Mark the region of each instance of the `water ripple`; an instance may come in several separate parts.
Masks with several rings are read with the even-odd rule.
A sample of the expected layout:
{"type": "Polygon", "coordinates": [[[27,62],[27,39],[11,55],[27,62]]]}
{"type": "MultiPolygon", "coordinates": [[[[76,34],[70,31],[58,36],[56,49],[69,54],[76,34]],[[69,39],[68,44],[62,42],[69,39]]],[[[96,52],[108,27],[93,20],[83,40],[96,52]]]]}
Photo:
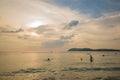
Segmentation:
{"type": "Polygon", "coordinates": [[[120,67],[107,68],[73,68],[69,67],[71,68],[67,68],[61,71],[73,71],[77,72],[84,71],[120,71],[120,67]]]}

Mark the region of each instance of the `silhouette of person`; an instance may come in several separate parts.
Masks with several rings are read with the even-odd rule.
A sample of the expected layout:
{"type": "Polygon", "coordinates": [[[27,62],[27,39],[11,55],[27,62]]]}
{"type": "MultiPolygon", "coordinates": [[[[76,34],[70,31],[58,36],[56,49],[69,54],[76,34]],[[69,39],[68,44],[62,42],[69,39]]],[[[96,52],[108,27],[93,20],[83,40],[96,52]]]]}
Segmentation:
{"type": "Polygon", "coordinates": [[[93,58],[91,54],[90,56],[90,62],[92,63],[93,62],[93,58]]]}
{"type": "Polygon", "coordinates": [[[84,58],[79,59],[82,61],[83,59],[84,58]]]}
{"type": "Polygon", "coordinates": [[[47,61],[50,61],[50,58],[48,58],[47,61]]]}

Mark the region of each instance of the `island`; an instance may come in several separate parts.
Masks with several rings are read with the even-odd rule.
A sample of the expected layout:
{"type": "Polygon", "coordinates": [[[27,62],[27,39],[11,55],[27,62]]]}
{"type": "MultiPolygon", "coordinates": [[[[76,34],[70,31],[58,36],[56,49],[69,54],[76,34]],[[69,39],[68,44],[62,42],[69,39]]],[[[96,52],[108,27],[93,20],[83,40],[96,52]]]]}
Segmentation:
{"type": "Polygon", "coordinates": [[[71,48],[67,51],[120,51],[119,49],[97,49],[85,48],[71,48]]]}

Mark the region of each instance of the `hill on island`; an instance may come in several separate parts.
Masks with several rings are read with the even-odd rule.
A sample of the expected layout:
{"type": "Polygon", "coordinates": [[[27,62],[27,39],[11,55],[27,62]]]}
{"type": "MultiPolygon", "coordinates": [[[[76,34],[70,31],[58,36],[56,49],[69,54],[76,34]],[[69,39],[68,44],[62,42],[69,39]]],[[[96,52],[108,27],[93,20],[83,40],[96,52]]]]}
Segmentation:
{"type": "Polygon", "coordinates": [[[120,51],[120,50],[116,49],[97,49],[85,48],[71,48],[67,51],[120,51]]]}

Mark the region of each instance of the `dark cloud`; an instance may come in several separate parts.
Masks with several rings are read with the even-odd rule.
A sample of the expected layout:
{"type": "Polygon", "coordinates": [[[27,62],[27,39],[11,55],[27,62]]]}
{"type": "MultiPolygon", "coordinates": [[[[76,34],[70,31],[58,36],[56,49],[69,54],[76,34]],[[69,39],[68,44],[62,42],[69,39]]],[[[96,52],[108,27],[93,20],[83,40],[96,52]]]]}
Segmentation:
{"type": "Polygon", "coordinates": [[[0,33],[16,33],[25,31],[21,28],[20,28],[16,30],[12,30],[13,28],[11,26],[7,25],[4,27],[0,26],[0,33]]]}
{"type": "Polygon", "coordinates": [[[75,20],[71,21],[66,27],[65,25],[65,29],[69,29],[73,27],[74,26],[78,25],[79,21],[75,20]]]}
{"type": "Polygon", "coordinates": [[[6,30],[0,30],[0,33],[15,33],[22,32],[24,30],[20,28],[20,29],[14,31],[10,30],[12,31],[6,30]]]}
{"type": "Polygon", "coordinates": [[[70,27],[75,26],[80,22],[76,20],[74,20],[70,22],[69,25],[70,27]]]}

